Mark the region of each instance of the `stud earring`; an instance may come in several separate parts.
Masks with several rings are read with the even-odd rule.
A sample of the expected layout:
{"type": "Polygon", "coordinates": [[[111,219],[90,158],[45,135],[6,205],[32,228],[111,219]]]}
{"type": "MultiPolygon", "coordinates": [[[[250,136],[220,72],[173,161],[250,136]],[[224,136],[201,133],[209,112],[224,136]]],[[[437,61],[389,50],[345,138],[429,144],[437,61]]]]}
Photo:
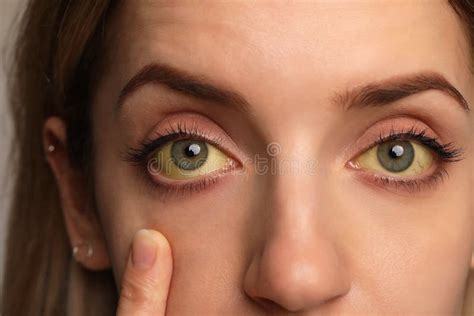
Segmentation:
{"type": "Polygon", "coordinates": [[[73,247],[72,252],[73,255],[76,260],[76,261],[80,261],[84,259],[88,259],[92,257],[93,255],[93,248],[91,244],[89,243],[84,243],[82,242],[73,247]]]}
{"type": "Polygon", "coordinates": [[[49,145],[48,148],[49,153],[50,152],[54,152],[55,150],[55,146],[53,145],[49,145]]]}

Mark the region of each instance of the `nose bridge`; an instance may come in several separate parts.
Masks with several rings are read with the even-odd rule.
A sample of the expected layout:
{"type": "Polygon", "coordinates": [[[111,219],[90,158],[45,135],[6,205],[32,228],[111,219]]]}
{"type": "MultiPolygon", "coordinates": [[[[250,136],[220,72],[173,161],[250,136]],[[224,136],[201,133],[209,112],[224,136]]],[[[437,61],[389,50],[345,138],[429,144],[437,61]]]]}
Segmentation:
{"type": "MultiPolygon", "coordinates": [[[[323,185],[317,182],[322,179],[321,175],[305,173],[301,172],[284,172],[271,175],[271,188],[267,194],[265,232],[258,252],[254,254],[244,280],[246,292],[262,305],[267,306],[269,301],[283,309],[291,311],[302,311],[321,304],[326,301],[342,295],[347,292],[350,286],[350,279],[342,257],[330,229],[325,226],[324,218],[330,210],[326,209],[329,201],[324,201],[323,185]]],[[[302,154],[299,159],[292,155],[282,155],[275,159],[279,162],[285,159],[299,160],[312,155],[302,154]]]]}

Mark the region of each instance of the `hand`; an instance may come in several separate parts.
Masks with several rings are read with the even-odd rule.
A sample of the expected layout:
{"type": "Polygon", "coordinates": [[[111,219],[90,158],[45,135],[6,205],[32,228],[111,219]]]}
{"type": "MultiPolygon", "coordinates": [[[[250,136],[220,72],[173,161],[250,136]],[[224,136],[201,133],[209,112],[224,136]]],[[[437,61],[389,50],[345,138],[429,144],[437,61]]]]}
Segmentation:
{"type": "Polygon", "coordinates": [[[122,280],[122,284],[120,298],[117,313],[118,316],[165,316],[168,293],[172,274],[172,257],[170,245],[164,235],[154,230],[146,230],[144,229],[137,232],[134,237],[132,248],[122,280]]]}

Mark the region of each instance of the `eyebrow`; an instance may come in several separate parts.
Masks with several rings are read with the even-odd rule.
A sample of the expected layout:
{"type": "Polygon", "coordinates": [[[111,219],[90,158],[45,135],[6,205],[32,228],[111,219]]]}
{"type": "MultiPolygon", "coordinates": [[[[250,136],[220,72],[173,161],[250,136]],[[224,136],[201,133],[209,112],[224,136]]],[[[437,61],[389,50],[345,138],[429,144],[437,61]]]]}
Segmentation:
{"type": "Polygon", "coordinates": [[[161,84],[171,89],[184,95],[193,97],[199,99],[214,102],[212,103],[227,105],[241,112],[247,112],[251,107],[248,101],[239,93],[224,89],[211,84],[204,76],[197,76],[164,64],[152,63],[142,68],[124,87],[121,91],[117,103],[116,110],[120,110],[126,98],[139,88],[150,83],[161,84]]]}
{"type": "Polygon", "coordinates": [[[346,111],[354,107],[380,106],[392,103],[412,95],[429,90],[436,90],[441,91],[454,98],[457,102],[466,112],[471,111],[468,103],[461,93],[441,74],[433,71],[412,74],[394,77],[365,85],[360,86],[347,90],[342,93],[336,93],[332,96],[334,102],[341,105],[346,111]]]}
{"type": "MultiPolygon", "coordinates": [[[[439,73],[431,71],[399,76],[363,85],[333,94],[332,101],[342,106],[345,111],[355,107],[378,106],[389,104],[418,93],[429,90],[438,90],[446,93],[455,99],[466,112],[471,111],[468,103],[461,93],[439,73]]],[[[152,63],[145,66],[124,86],[119,95],[115,111],[119,111],[122,107],[126,98],[141,87],[150,83],[161,84],[181,94],[203,100],[210,101],[216,104],[229,106],[240,112],[248,112],[253,106],[239,93],[212,84],[203,76],[198,76],[162,63],[152,63]]]]}

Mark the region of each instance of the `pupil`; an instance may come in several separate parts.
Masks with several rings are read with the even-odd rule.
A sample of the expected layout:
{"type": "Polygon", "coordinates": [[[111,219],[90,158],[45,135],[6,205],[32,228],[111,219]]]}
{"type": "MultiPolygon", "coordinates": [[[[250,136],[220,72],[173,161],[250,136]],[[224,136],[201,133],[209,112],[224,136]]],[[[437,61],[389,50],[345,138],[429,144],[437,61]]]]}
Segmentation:
{"type": "Polygon", "coordinates": [[[401,157],[404,153],[404,148],[400,145],[396,145],[392,147],[389,154],[390,154],[390,157],[395,159],[401,157]]]}
{"type": "Polygon", "coordinates": [[[197,144],[191,144],[185,148],[185,152],[186,156],[191,157],[193,157],[199,154],[201,150],[200,146],[197,144]]]}

